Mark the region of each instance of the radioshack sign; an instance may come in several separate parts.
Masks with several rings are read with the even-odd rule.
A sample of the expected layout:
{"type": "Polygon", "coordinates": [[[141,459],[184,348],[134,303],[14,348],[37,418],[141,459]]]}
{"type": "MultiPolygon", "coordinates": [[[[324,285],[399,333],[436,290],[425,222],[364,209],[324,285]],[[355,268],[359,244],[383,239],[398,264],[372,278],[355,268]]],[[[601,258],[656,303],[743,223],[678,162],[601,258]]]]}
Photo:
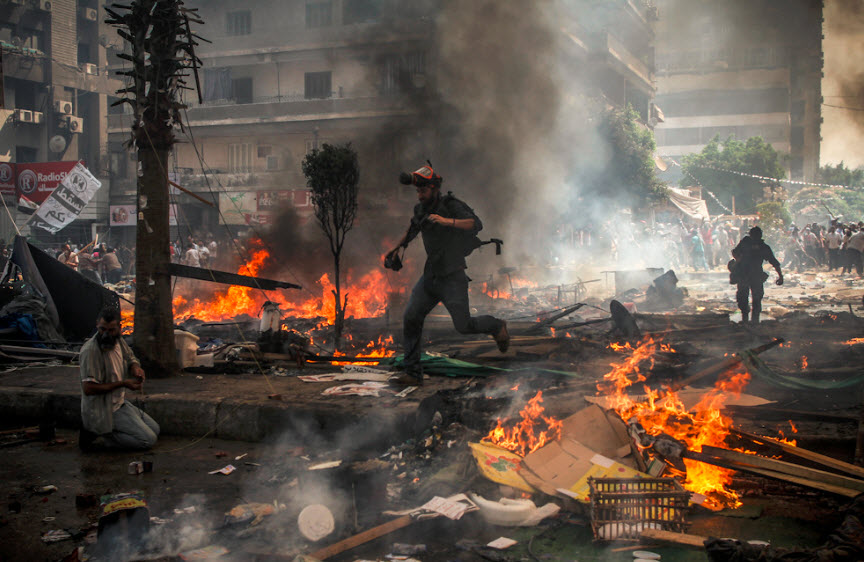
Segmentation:
{"type": "Polygon", "coordinates": [[[49,195],[57,189],[72,169],[76,166],[77,162],[58,162],[14,164],[16,179],[15,183],[16,189],[15,193],[18,200],[19,206],[34,208],[42,204],[49,195]]]}

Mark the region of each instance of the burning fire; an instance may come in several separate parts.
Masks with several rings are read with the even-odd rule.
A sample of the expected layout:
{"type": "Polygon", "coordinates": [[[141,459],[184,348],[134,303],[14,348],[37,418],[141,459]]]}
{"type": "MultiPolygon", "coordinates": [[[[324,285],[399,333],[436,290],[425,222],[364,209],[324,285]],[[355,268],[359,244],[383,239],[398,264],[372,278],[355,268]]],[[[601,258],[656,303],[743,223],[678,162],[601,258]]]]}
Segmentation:
{"type": "MultiPolygon", "coordinates": [[[[377,341],[371,341],[366,345],[365,349],[356,355],[356,359],[367,359],[391,357],[396,353],[392,349],[387,348],[394,345],[394,341],[392,336],[385,338],[380,335],[377,341]]],[[[354,364],[367,365],[376,365],[380,362],[361,361],[363,362],[353,361],[333,361],[332,365],[350,365],[354,364]]],[[[336,356],[345,355],[345,353],[336,351],[334,354],[336,356]]]]}
{"type": "MultiPolygon", "coordinates": [[[[177,294],[172,301],[175,320],[181,322],[193,317],[206,322],[218,321],[242,315],[258,316],[264,303],[268,300],[278,305],[281,310],[297,317],[306,318],[325,317],[330,325],[335,321],[335,305],[332,291],[336,288],[325,273],[317,282],[320,289],[320,296],[314,295],[305,299],[297,298],[304,293],[275,291],[266,293],[253,288],[233,285],[224,290],[217,291],[208,298],[196,298],[177,294]]],[[[342,295],[349,295],[346,317],[367,318],[379,316],[385,312],[388,292],[392,292],[382,270],[373,270],[355,280],[349,271],[347,286],[342,288],[342,295]]],[[[264,267],[272,263],[272,257],[265,248],[254,249],[250,260],[238,268],[237,273],[242,275],[257,276],[264,267]]],[[[123,312],[122,327],[131,329],[134,313],[123,312]]]]}
{"type": "Polygon", "coordinates": [[[806,370],[808,366],[808,360],[807,356],[802,356],[801,359],[801,370],[806,370]]]}
{"type": "MultiPolygon", "coordinates": [[[[645,386],[648,400],[644,402],[636,402],[625,392],[631,385],[647,380],[640,368],[644,361],[653,366],[653,356],[660,348],[660,344],[649,338],[639,344],[624,362],[611,364],[612,369],[598,386],[598,390],[609,396],[612,408],[626,421],[633,417],[637,418],[649,435],[657,435],[664,433],[684,442],[690,450],[700,452],[703,445],[723,447],[725,439],[731,429],[731,420],[721,414],[720,408],[726,399],[726,393],[739,393],[751,377],[746,373],[727,373],[720,378],[713,389],[707,392],[693,408],[686,408],[676,393],[668,390],[664,395],[645,386]]],[[[732,471],[684,458],[687,471],[684,487],[707,497],[706,505],[735,507],[741,504],[737,494],[725,487],[731,482],[732,471]]]]}
{"type": "Polygon", "coordinates": [[[488,441],[500,447],[511,451],[523,457],[556,439],[560,436],[563,423],[552,416],[542,415],[545,409],[542,405],[542,391],[538,391],[520,413],[521,421],[508,428],[503,426],[501,418],[497,419],[496,426],[481,441],[488,441]]]}
{"type": "Polygon", "coordinates": [[[846,345],[851,345],[864,344],[864,338],[853,338],[843,343],[846,345]]]}

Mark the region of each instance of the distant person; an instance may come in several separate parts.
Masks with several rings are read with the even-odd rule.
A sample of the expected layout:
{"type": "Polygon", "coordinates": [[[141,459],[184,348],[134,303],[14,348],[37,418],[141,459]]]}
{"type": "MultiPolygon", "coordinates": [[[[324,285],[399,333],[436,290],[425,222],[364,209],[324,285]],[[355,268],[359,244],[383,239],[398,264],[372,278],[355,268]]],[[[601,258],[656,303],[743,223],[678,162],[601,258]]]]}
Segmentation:
{"type": "Polygon", "coordinates": [[[754,324],[759,323],[761,311],[761,304],[764,293],[764,283],[768,276],[763,269],[764,260],[773,266],[778,276],[776,282],[778,286],[783,284],[784,280],[780,264],[774,255],[770,247],[762,239],[762,229],[755,225],[731,252],[735,262],[729,266],[731,270],[730,281],[734,281],[737,285],[736,300],[742,315],[742,323],[750,321],[754,324]],[[752,292],[752,317],[749,301],[752,292]]]}
{"type": "Polygon", "coordinates": [[[101,259],[95,254],[89,254],[85,252],[81,252],[78,254],[79,266],[79,272],[88,279],[102,286],[103,282],[99,273],[98,269],[101,263],[101,259]]]}
{"type": "Polygon", "coordinates": [[[105,275],[106,282],[112,284],[116,284],[121,281],[123,273],[122,265],[114,248],[110,246],[106,248],[104,256],[102,258],[102,264],[105,275]]]}
{"type": "Polygon", "coordinates": [[[137,450],[149,449],[154,446],[160,431],[159,425],[147,414],[125,399],[125,389],[136,391],[141,389],[146,375],[129,346],[121,337],[119,310],[108,308],[99,313],[96,327],[97,333],[83,345],[80,352],[80,374],[82,394],[81,406],[82,426],[79,438],[79,446],[85,451],[92,451],[98,443],[110,448],[137,450]]]}
{"type": "Polygon", "coordinates": [[[862,263],[862,254],[864,254],[864,230],[860,229],[850,236],[846,246],[848,265],[848,269],[851,273],[852,267],[856,269],[858,276],[861,277],[864,270],[864,263],[862,263]]]}
{"type": "Polygon", "coordinates": [[[184,265],[195,267],[201,267],[200,257],[200,253],[194,243],[188,248],[185,254],[183,261],[184,265]]]}
{"type": "Polygon", "coordinates": [[[70,244],[63,244],[62,250],[57,259],[62,263],[73,269],[73,270],[77,270],[79,266],[79,260],[78,255],[73,252],[70,244]]]}

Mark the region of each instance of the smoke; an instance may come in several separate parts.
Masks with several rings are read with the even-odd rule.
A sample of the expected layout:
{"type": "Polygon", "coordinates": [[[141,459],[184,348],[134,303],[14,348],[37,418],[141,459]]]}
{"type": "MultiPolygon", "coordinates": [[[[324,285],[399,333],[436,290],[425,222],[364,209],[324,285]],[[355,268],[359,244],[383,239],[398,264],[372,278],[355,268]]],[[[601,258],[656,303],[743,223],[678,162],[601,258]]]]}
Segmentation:
{"type": "Polygon", "coordinates": [[[864,160],[859,151],[849,150],[854,146],[860,146],[864,141],[864,112],[840,107],[864,109],[864,66],[860,57],[861,31],[864,27],[864,5],[858,0],[834,0],[825,4],[825,77],[822,89],[825,95],[823,136],[822,161],[826,163],[837,163],[842,160],[853,168],[864,164],[864,160]]]}

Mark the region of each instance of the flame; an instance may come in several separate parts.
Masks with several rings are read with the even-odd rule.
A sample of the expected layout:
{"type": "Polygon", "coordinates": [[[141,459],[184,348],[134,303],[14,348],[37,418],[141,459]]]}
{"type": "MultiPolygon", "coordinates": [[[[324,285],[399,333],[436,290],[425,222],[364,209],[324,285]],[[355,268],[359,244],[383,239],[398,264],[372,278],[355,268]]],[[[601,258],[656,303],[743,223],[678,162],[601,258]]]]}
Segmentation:
{"type": "Polygon", "coordinates": [[[853,338],[843,343],[846,345],[850,345],[864,344],[864,338],[853,338]]]}
{"type": "Polygon", "coordinates": [[[808,366],[808,360],[807,356],[802,356],[801,359],[801,370],[806,370],[808,366]]]}
{"type": "Polygon", "coordinates": [[[625,342],[623,345],[617,342],[613,342],[606,346],[614,351],[633,350],[632,346],[629,342],[625,342]]]}
{"type": "Polygon", "coordinates": [[[502,424],[502,420],[498,418],[495,427],[482,439],[524,457],[559,437],[563,425],[561,421],[551,416],[543,415],[544,409],[542,405],[542,391],[538,391],[520,413],[521,421],[514,424],[508,429],[502,424]]]}
{"type": "MultiPolygon", "coordinates": [[[[731,420],[721,414],[720,409],[725,401],[728,393],[739,394],[751,377],[745,372],[728,372],[721,376],[713,389],[707,392],[696,405],[688,410],[675,392],[668,390],[662,395],[659,391],[644,387],[649,399],[644,402],[636,402],[624,392],[632,385],[647,380],[642,370],[644,364],[653,366],[653,356],[662,346],[649,337],[641,342],[623,362],[610,364],[612,369],[598,385],[598,389],[609,397],[611,406],[623,419],[637,418],[649,435],[664,433],[684,442],[690,450],[698,452],[706,445],[724,447],[724,442],[731,430],[731,420]]],[[[741,504],[736,493],[728,488],[733,471],[684,458],[687,470],[684,488],[708,497],[706,505],[717,507],[721,506],[736,507],[741,504]]]]}
{"type": "MultiPolygon", "coordinates": [[[[369,359],[390,357],[394,355],[395,351],[386,347],[395,345],[392,335],[386,338],[379,336],[378,340],[370,341],[362,351],[356,355],[356,359],[369,359]]],[[[350,365],[354,364],[363,365],[377,365],[381,362],[359,361],[333,361],[332,365],[350,365]]],[[[338,352],[334,352],[334,356],[343,356],[347,353],[338,352]]]]}

